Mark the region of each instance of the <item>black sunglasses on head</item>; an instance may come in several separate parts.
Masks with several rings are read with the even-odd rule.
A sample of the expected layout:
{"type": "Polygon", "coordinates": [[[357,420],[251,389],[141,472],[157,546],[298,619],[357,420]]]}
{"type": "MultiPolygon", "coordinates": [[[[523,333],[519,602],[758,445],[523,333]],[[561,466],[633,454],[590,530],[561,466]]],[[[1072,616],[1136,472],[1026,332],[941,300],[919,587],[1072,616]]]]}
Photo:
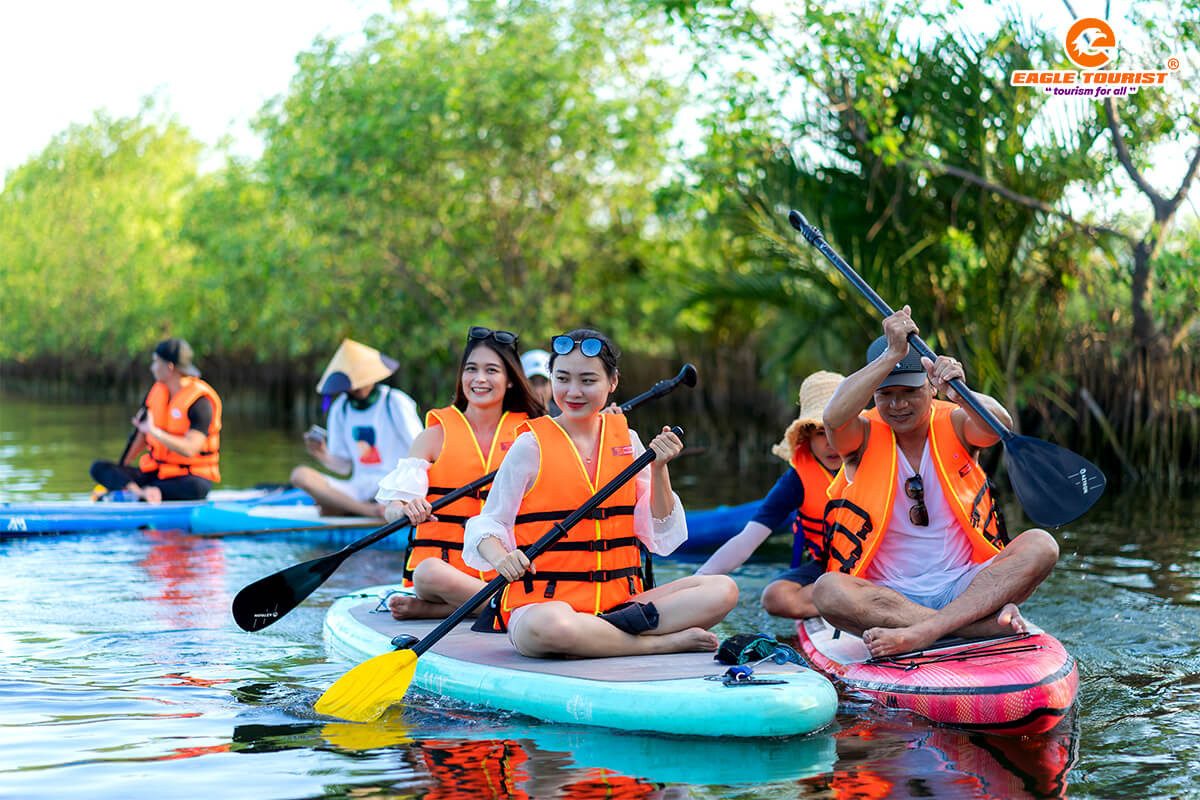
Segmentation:
{"type": "Polygon", "coordinates": [[[558,355],[568,355],[578,343],[582,355],[589,357],[595,357],[600,353],[603,347],[603,343],[600,339],[593,337],[586,337],[580,340],[576,340],[566,334],[553,337],[552,342],[552,349],[558,355]]]}
{"type": "Polygon", "coordinates": [[[519,337],[518,335],[509,331],[499,330],[495,330],[481,326],[471,326],[468,331],[468,340],[485,340],[489,338],[502,345],[507,345],[511,346],[515,345],[519,337]]]}

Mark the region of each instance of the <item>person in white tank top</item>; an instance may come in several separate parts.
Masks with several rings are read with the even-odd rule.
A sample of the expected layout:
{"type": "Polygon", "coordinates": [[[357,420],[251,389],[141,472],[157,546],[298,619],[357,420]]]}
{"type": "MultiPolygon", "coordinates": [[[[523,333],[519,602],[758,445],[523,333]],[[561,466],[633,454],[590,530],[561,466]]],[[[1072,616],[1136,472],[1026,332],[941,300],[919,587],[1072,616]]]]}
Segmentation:
{"type": "MultiPolygon", "coordinates": [[[[878,549],[859,577],[837,571],[826,572],[814,585],[813,599],[819,613],[836,627],[861,636],[874,658],[922,649],[946,635],[977,637],[1023,632],[1028,628],[1018,608],[1051,572],[1058,558],[1058,545],[1049,533],[1040,529],[1025,530],[989,560],[974,563],[972,544],[946,498],[929,450],[931,409],[939,390],[958,406],[950,415],[954,433],[971,458],[1000,439],[950,386],[951,381],[965,377],[961,363],[942,354],[934,362],[911,351],[906,337],[919,332],[906,306],[883,321],[883,335],[868,350],[866,365],[843,381],[825,409],[824,420],[829,440],[842,456],[847,477],[852,483],[867,446],[870,423],[863,413],[872,398],[883,422],[891,429],[898,451],[895,502],[878,549]]],[[[978,400],[1009,428],[1012,420],[998,400],[976,393],[978,400]]]]}

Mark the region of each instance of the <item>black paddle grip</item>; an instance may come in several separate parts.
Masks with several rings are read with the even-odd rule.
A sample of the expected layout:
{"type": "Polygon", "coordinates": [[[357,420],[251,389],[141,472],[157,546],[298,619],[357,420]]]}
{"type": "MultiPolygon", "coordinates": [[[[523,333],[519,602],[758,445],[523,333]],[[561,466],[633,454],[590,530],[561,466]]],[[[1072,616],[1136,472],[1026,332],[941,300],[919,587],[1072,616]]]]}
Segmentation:
{"type": "MultiPolygon", "coordinates": [[[[883,316],[888,317],[895,313],[892,309],[861,276],[830,247],[819,230],[809,224],[800,212],[791,209],[788,216],[789,222],[798,231],[832,263],[846,279],[850,281],[883,316]]],[[[956,379],[949,383],[990,428],[1006,442],[1015,435],[992,414],[962,380],[956,379]]],[[[907,338],[910,345],[920,354],[935,361],[937,356],[916,333],[910,333],[907,338]]]]}

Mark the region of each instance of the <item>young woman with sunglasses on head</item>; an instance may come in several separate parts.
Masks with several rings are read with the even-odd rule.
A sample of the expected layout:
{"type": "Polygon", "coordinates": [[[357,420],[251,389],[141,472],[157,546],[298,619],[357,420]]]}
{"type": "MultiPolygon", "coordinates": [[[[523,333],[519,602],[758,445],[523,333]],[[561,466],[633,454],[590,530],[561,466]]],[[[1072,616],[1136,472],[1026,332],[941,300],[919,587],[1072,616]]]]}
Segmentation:
{"type": "Polygon", "coordinates": [[[526,422],[501,467],[481,514],[467,523],[463,560],[473,568],[494,568],[511,582],[493,601],[495,629],[506,629],[517,651],[532,658],[560,655],[587,657],[716,650],[719,642],[706,628],[718,623],[737,603],[737,587],[727,576],[691,576],[643,591],[639,541],[658,554],[668,554],[687,538],[683,509],[670,486],[668,462],[682,450],[682,442],[665,427],[649,442],[657,459],[531,564],[519,547],[531,544],[578,507],[646,450],[621,413],[602,413],[618,382],[616,349],[602,333],[582,328],[553,338],[550,369],[554,397],[563,413],[526,422]]]}
{"type": "Polygon", "coordinates": [[[396,594],[388,598],[390,610],[396,619],[445,617],[478,592],[495,573],[467,567],[462,560],[463,529],[467,519],[479,512],[486,490],[451,503],[433,514],[430,503],[498,468],[513,443],[520,423],[544,414],[543,406],[525,377],[517,352],[517,334],[474,325],[469,329],[452,405],[428,411],[425,430],[414,441],[408,457],[400,460],[395,470],[381,481],[377,499],[386,503],[385,516],[390,521],[405,516],[416,527],[404,567],[405,582],[414,586],[417,598],[396,594]]]}

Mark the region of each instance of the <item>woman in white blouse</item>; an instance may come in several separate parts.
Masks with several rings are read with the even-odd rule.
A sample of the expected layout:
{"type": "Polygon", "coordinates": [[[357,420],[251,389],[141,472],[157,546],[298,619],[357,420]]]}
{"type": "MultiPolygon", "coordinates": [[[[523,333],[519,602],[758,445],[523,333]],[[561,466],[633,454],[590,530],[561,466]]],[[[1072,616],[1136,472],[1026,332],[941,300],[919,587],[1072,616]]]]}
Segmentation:
{"type": "Polygon", "coordinates": [[[542,403],[526,380],[517,352],[517,334],[474,325],[469,330],[460,365],[454,403],[427,413],[425,430],[416,437],[409,454],[381,482],[375,499],[386,504],[385,515],[390,522],[404,515],[416,528],[406,554],[404,573],[406,585],[412,584],[416,596],[400,593],[388,595],[389,610],[396,619],[446,617],[479,591],[495,574],[467,568],[461,554],[466,520],[480,512],[482,491],[457,499],[433,513],[432,502],[496,470],[513,444],[519,424],[544,413],[542,403]]]}
{"type": "Polygon", "coordinates": [[[479,569],[494,568],[510,582],[493,602],[493,612],[519,652],[530,657],[564,656],[587,657],[717,650],[718,639],[706,629],[723,619],[737,602],[737,585],[725,575],[688,576],[645,591],[641,585],[639,540],[652,552],[667,555],[687,539],[684,511],[670,484],[668,462],[682,450],[682,442],[666,427],[649,442],[657,459],[605,502],[597,514],[580,522],[556,545],[531,564],[519,547],[531,544],[646,450],[636,433],[628,429],[623,413],[601,413],[618,383],[615,346],[601,333],[584,328],[553,338],[551,365],[553,396],[562,413],[554,418],[542,417],[522,424],[515,442],[503,462],[480,515],[466,522],[463,557],[467,566],[479,569]]]}

